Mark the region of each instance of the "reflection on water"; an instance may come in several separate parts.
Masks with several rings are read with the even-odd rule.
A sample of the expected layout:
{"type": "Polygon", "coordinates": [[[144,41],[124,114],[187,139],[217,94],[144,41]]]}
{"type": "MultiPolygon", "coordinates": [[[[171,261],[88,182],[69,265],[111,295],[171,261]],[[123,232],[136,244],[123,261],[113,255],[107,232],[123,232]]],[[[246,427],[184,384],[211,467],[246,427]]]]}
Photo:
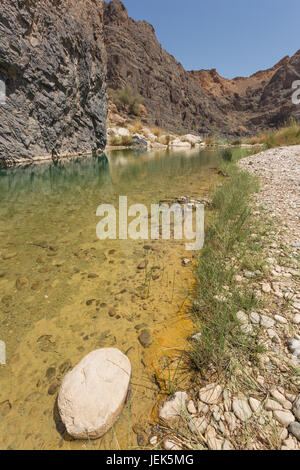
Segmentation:
{"type": "Polygon", "coordinates": [[[96,238],[96,208],[102,203],[118,204],[119,195],[128,195],[128,203],[156,203],[163,199],[184,196],[198,197],[206,194],[214,183],[219,156],[216,152],[162,152],[116,151],[101,156],[62,162],[57,165],[45,164],[20,168],[0,169],[0,233],[1,237],[0,258],[0,339],[5,341],[7,346],[7,365],[0,368],[0,448],[31,449],[133,448],[138,445],[131,427],[138,423],[151,421],[151,412],[160,392],[157,379],[164,366],[161,359],[166,351],[181,351],[191,330],[190,322],[181,312],[192,285],[192,268],[182,266],[182,257],[192,257],[184,251],[184,244],[180,241],[101,241],[96,238]],[[131,397],[114,429],[101,439],[92,443],[72,441],[66,435],[57,415],[55,404],[59,384],[66,373],[94,348],[115,346],[127,354],[132,363],[133,372],[131,397]],[[154,343],[146,350],[138,340],[141,329],[151,330],[154,343]]]}

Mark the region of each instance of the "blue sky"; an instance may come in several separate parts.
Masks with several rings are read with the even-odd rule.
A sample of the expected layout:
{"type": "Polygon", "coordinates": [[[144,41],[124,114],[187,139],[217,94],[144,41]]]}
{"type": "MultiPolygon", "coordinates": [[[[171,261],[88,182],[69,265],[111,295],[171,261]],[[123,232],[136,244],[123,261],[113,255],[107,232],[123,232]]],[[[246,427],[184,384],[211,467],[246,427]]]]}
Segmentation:
{"type": "Polygon", "coordinates": [[[286,55],[293,55],[300,47],[300,0],[123,0],[130,16],[136,20],[146,20],[154,26],[158,38],[163,47],[177,59],[187,69],[216,68],[221,75],[230,78],[237,76],[247,76],[259,70],[271,67],[286,55]]]}

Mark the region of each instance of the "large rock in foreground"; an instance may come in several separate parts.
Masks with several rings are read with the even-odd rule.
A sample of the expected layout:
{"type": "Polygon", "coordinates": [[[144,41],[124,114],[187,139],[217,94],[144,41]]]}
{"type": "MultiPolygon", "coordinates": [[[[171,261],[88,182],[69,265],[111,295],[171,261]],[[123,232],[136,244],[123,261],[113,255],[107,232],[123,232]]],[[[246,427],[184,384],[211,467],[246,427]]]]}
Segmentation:
{"type": "Polygon", "coordinates": [[[58,397],[58,407],[61,418],[66,427],[68,433],[75,438],[80,439],[96,439],[104,435],[113,425],[119,417],[124,405],[128,391],[131,375],[131,365],[129,359],[118,350],[113,348],[95,350],[87,355],[72,371],[67,374],[62,383],[58,397]]]}
{"type": "Polygon", "coordinates": [[[66,0],[62,1],[44,0],[34,1],[1,0],[0,29],[0,89],[6,89],[6,101],[0,100],[0,161],[11,162],[29,160],[33,157],[49,157],[54,150],[61,155],[68,154],[89,153],[95,149],[104,150],[106,139],[106,122],[107,108],[106,85],[106,53],[103,40],[103,0],[66,0]]]}

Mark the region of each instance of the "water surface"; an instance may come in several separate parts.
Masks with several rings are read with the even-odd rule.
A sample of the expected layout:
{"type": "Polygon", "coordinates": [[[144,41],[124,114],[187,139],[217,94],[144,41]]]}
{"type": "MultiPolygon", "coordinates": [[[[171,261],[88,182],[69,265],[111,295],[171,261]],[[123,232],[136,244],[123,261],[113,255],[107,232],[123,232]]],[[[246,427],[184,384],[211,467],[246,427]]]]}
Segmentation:
{"type": "Polygon", "coordinates": [[[7,365],[0,368],[0,449],[102,449],[135,448],[137,444],[136,435],[131,431],[134,425],[152,421],[152,411],[160,394],[157,379],[166,376],[170,364],[163,361],[164,357],[173,351],[180,355],[185,345],[185,339],[191,331],[191,324],[184,312],[184,306],[191,291],[193,279],[192,267],[182,267],[182,258],[191,256],[181,241],[99,241],[96,236],[96,210],[99,204],[108,203],[118,206],[119,195],[127,195],[129,203],[145,203],[149,208],[152,203],[181,196],[200,197],[205,195],[214,187],[220,155],[214,151],[162,152],[114,151],[100,157],[83,158],[55,165],[46,163],[40,165],[0,170],[0,239],[0,338],[7,344],[7,365]],[[131,361],[133,371],[131,396],[117,425],[101,439],[88,443],[70,440],[66,435],[57,415],[56,405],[57,389],[66,373],[91,351],[97,348],[114,346],[127,354],[131,361]],[[150,349],[144,349],[137,339],[143,327],[152,331],[154,341],[150,349]]]}

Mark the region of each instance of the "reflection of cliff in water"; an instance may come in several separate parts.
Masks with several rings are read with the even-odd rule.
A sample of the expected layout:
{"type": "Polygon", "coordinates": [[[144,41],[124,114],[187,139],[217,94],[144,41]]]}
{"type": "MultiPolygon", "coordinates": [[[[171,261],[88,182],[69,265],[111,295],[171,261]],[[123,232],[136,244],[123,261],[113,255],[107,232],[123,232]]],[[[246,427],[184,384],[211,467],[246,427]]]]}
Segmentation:
{"type": "Polygon", "coordinates": [[[13,167],[0,169],[0,195],[1,199],[15,200],[30,195],[39,195],[39,197],[55,195],[70,191],[74,192],[102,190],[111,186],[111,179],[109,161],[104,153],[103,155],[85,158],[78,158],[74,160],[63,160],[56,163],[44,163],[37,165],[31,165],[15,168],[13,167]]]}
{"type": "Polygon", "coordinates": [[[173,178],[185,173],[186,177],[198,171],[200,174],[208,169],[206,167],[218,162],[220,157],[218,153],[207,150],[201,150],[197,149],[187,150],[178,149],[177,151],[169,150],[142,151],[137,154],[131,150],[116,150],[107,152],[111,167],[114,168],[114,174],[118,172],[118,181],[120,185],[130,181],[135,185],[139,181],[143,180],[145,174],[149,174],[158,181],[162,178],[167,179],[171,182],[173,178]]]}

